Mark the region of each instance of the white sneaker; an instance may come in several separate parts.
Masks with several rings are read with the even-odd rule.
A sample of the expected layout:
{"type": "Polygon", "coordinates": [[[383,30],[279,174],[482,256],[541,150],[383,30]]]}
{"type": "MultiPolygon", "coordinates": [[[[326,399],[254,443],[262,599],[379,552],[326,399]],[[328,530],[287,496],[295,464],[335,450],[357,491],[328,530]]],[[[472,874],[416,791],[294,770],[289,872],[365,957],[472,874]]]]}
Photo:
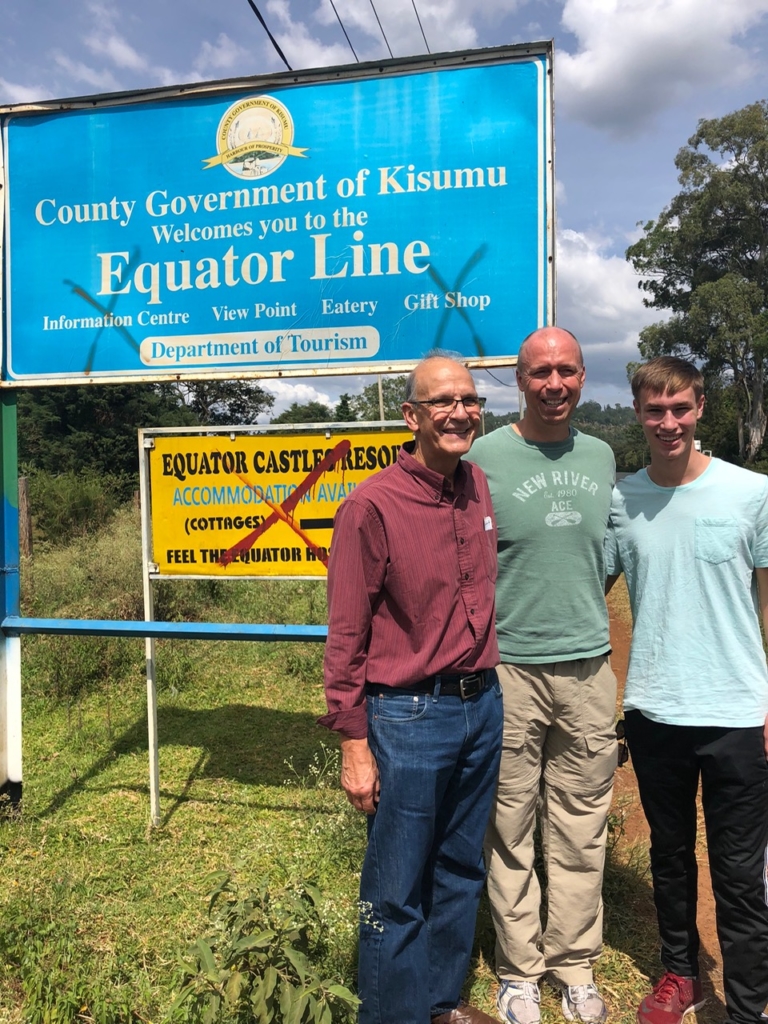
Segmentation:
{"type": "Polygon", "coordinates": [[[563,1014],[567,1020],[581,1022],[581,1024],[603,1024],[607,1017],[607,1009],[604,1001],[597,988],[592,982],[585,985],[563,986],[562,995],[562,1008],[563,1014]]]}
{"type": "Polygon", "coordinates": [[[497,998],[497,1008],[500,1020],[512,1024],[540,1024],[540,993],[538,984],[524,981],[502,981],[497,998]]]}

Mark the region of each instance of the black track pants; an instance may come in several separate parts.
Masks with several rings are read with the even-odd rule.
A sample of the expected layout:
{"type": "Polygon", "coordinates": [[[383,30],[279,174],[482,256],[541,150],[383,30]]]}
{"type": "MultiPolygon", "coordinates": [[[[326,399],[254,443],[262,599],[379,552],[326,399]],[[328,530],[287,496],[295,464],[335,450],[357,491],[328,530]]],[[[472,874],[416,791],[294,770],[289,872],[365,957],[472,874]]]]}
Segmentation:
{"type": "Polygon", "coordinates": [[[644,811],[651,830],[651,870],[662,947],[661,958],[666,969],[681,976],[698,976],[699,939],[696,924],[697,868],[695,856],[697,787],[701,777],[703,806],[719,942],[722,949],[726,1003],[730,1024],[757,1024],[768,1004],[768,896],[765,853],[768,847],[768,771],[763,742],[763,729],[677,726],[652,721],[638,711],[627,711],[625,718],[626,732],[644,811]]]}

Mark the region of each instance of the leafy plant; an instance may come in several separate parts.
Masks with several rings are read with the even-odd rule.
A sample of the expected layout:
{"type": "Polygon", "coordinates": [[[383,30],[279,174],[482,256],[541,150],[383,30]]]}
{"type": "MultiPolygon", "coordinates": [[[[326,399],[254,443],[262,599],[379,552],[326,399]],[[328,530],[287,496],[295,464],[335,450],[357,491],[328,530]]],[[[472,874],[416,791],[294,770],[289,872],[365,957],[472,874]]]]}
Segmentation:
{"type": "Polygon", "coordinates": [[[219,1019],[256,1020],[263,1024],[332,1024],[334,1006],[346,1013],[360,1002],[348,988],[322,976],[313,960],[323,956],[323,926],[317,909],[321,896],[313,886],[305,884],[297,890],[283,889],[274,894],[263,879],[256,891],[241,897],[238,885],[227,871],[213,874],[214,886],[207,911],[215,929],[212,936],[198,938],[190,950],[191,960],[181,959],[181,989],[169,1013],[182,1012],[186,1020],[211,1024],[219,1019]]]}
{"type": "Polygon", "coordinates": [[[88,931],[79,921],[71,904],[74,888],[70,881],[61,878],[49,893],[50,902],[43,913],[38,907],[16,900],[4,907],[4,924],[0,940],[0,954],[3,964],[3,987],[13,986],[23,1002],[23,1019],[26,1024],[74,1024],[79,1021],[94,1024],[128,1024],[142,1016],[135,1011],[138,1005],[145,1006],[148,997],[146,976],[135,974],[135,950],[106,951],[96,948],[88,931]]]}

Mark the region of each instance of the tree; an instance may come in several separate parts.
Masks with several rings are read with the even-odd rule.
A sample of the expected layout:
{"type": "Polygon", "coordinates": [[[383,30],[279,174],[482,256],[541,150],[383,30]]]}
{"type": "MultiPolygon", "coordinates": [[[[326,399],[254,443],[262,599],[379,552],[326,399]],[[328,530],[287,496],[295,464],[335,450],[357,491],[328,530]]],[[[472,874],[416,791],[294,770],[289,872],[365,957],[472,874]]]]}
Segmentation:
{"type": "Polygon", "coordinates": [[[334,421],[339,423],[352,422],[356,420],[356,416],[351,404],[352,402],[350,395],[344,392],[340,397],[333,414],[334,421]]]}
{"type": "MultiPolygon", "coordinates": [[[[244,381],[198,381],[176,383],[69,386],[20,389],[17,401],[19,425],[18,434],[19,461],[25,470],[38,469],[53,473],[93,471],[102,475],[133,476],[138,472],[137,432],[139,428],[252,423],[261,412],[273,404],[274,397],[253,383],[244,381]]],[[[134,480],[125,484],[132,489],[134,480]]]]}
{"type": "Polygon", "coordinates": [[[657,218],[644,226],[644,236],[627,250],[627,257],[643,278],[640,284],[649,307],[672,310],[672,318],[641,330],[640,351],[644,358],[674,353],[701,363],[708,381],[732,392],[736,412],[739,456],[750,465],[758,456],[766,433],[765,388],[768,353],[768,101],[759,101],[724,117],[699,121],[697,131],[675,157],[682,189],[657,218]]]}
{"type": "Polygon", "coordinates": [[[95,385],[21,389],[17,397],[19,462],[25,470],[38,469],[53,473],[92,471],[113,476],[131,475],[138,472],[137,430],[141,427],[179,426],[197,423],[194,414],[167,385],[137,384],[126,385],[95,385]]]}
{"type": "Polygon", "coordinates": [[[483,419],[486,435],[496,429],[519,420],[518,412],[498,414],[487,409],[483,414],[483,419]]]}
{"type": "Polygon", "coordinates": [[[333,416],[331,409],[325,404],[315,401],[311,401],[304,404],[293,402],[289,408],[270,420],[272,424],[278,424],[332,422],[333,416]]]}
{"type": "MultiPolygon", "coordinates": [[[[406,374],[394,377],[382,377],[382,386],[384,405],[384,420],[402,420],[402,413],[401,406],[405,396],[406,374]]],[[[378,380],[371,384],[364,387],[361,394],[352,397],[350,404],[357,418],[361,421],[380,421],[380,413],[378,380]]]]}
{"type": "Polygon", "coordinates": [[[253,382],[244,380],[233,380],[209,381],[183,381],[169,386],[175,391],[180,401],[193,412],[197,424],[206,426],[251,424],[256,422],[260,414],[272,408],[274,401],[274,396],[253,382]]]}

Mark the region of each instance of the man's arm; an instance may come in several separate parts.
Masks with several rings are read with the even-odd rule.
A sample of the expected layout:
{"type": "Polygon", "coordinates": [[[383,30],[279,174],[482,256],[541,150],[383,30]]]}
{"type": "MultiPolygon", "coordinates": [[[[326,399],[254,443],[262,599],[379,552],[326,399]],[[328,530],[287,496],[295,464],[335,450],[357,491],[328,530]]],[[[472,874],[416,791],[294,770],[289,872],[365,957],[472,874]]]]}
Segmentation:
{"type": "Polygon", "coordinates": [[[337,513],[328,572],[329,627],[324,663],[326,697],[329,711],[319,722],[340,733],[342,754],[341,783],[352,806],[368,814],[375,813],[379,792],[379,777],[376,762],[367,742],[367,717],[365,695],[367,648],[373,605],[382,588],[387,555],[384,535],[380,525],[364,508],[352,502],[344,502],[337,513]]]}
{"type": "MultiPolygon", "coordinates": [[[[759,602],[762,619],[766,637],[768,637],[768,567],[759,567],[755,569],[758,588],[759,602]]],[[[766,758],[768,758],[768,716],[766,716],[763,733],[766,758]]]]}

